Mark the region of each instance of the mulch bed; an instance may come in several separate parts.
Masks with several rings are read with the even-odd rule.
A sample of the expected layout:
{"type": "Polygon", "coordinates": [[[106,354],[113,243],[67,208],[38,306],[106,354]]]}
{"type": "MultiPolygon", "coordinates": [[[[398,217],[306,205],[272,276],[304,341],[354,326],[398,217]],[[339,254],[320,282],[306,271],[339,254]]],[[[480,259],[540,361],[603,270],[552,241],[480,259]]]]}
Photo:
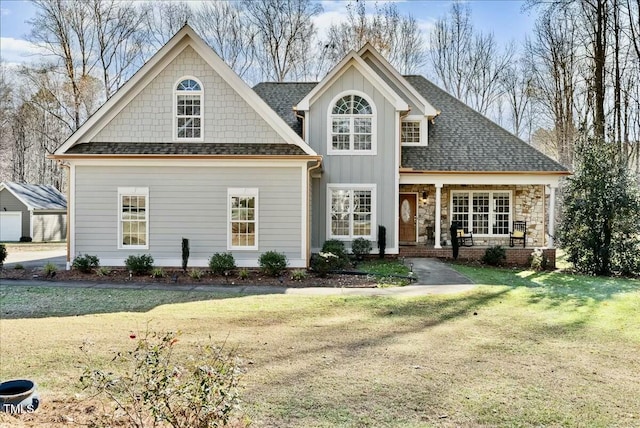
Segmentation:
{"type": "Polygon", "coordinates": [[[293,288],[312,287],[347,287],[352,288],[377,287],[375,278],[363,275],[332,274],[322,278],[308,272],[306,278],[301,280],[292,280],[292,268],[279,277],[271,277],[264,275],[257,269],[248,269],[248,277],[243,279],[239,277],[238,270],[227,276],[215,275],[209,271],[202,269],[202,277],[198,280],[192,278],[180,269],[164,269],[165,276],[161,278],[155,278],[150,275],[135,276],[130,274],[125,268],[111,268],[108,275],[99,276],[95,273],[83,273],[76,270],[57,270],[53,276],[46,276],[42,268],[11,269],[3,268],[0,272],[0,279],[29,280],[36,280],[45,282],[68,281],[74,281],[104,283],[130,283],[178,285],[226,285],[230,286],[257,285],[280,286],[293,288]]]}

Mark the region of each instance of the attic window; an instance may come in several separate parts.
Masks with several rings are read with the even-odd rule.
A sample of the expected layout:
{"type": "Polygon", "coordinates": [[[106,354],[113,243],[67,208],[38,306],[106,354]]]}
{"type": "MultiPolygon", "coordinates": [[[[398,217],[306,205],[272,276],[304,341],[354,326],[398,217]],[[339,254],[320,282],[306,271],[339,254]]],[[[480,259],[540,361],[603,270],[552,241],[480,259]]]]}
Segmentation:
{"type": "Polygon", "coordinates": [[[328,154],[375,154],[375,127],[374,104],[363,95],[351,93],[351,94],[338,96],[330,105],[329,116],[329,139],[328,154]]]}
{"type": "Polygon", "coordinates": [[[420,121],[403,121],[402,124],[401,130],[402,144],[407,143],[420,144],[420,121]]]}
{"type": "Polygon", "coordinates": [[[175,91],[175,139],[180,140],[202,140],[202,99],[203,92],[201,83],[194,78],[183,78],[176,84],[175,91]]]}

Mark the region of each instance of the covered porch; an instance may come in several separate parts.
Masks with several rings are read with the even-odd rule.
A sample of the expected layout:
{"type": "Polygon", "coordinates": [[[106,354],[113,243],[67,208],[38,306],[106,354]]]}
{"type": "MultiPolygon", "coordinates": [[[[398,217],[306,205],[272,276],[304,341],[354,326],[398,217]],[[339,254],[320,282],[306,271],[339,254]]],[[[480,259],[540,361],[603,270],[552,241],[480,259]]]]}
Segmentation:
{"type": "Polygon", "coordinates": [[[455,221],[468,234],[473,236],[473,245],[460,248],[459,259],[480,260],[488,247],[499,245],[507,249],[507,264],[527,264],[533,249],[542,249],[549,260],[555,266],[555,251],[554,244],[556,191],[560,177],[556,174],[506,173],[433,173],[412,171],[400,174],[399,226],[400,256],[450,258],[452,254],[450,226],[455,221]],[[526,237],[510,246],[510,235],[515,221],[526,222],[526,237]]]}

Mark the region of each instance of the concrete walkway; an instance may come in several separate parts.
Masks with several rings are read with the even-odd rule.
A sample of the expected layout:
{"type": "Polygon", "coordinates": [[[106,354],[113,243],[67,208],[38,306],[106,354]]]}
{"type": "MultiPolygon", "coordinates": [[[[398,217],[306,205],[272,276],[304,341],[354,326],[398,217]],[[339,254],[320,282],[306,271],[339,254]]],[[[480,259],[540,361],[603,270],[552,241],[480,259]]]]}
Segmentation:
{"type": "Polygon", "coordinates": [[[194,292],[198,291],[237,295],[260,295],[277,294],[300,295],[326,295],[385,296],[404,296],[409,297],[463,292],[471,289],[475,286],[472,281],[455,271],[445,264],[435,259],[406,259],[404,263],[411,263],[414,272],[418,279],[414,284],[402,287],[378,288],[342,288],[320,287],[291,288],[275,286],[241,286],[237,285],[229,286],[214,286],[198,284],[180,284],[176,285],[147,283],[111,283],[66,281],[3,280],[3,284],[10,285],[49,287],[83,288],[100,289],[119,289],[158,290],[194,292]]]}

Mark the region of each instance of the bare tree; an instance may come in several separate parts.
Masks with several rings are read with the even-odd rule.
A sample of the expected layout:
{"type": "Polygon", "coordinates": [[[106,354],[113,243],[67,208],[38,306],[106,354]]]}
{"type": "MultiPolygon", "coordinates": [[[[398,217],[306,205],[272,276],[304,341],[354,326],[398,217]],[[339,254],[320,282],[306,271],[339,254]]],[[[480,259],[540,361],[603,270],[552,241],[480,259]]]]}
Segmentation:
{"type": "Polygon", "coordinates": [[[431,36],[431,48],[430,55],[432,68],[437,79],[448,92],[470,105],[483,114],[488,114],[490,110],[503,94],[503,88],[500,84],[504,70],[512,62],[515,49],[513,45],[509,45],[505,50],[499,48],[492,34],[477,33],[474,29],[471,20],[471,11],[468,5],[456,2],[452,5],[449,16],[437,21],[431,36]]]}
{"type": "Polygon", "coordinates": [[[225,1],[218,1],[214,2],[205,2],[195,13],[193,19],[193,27],[209,45],[241,78],[254,66],[255,51],[254,47],[256,35],[256,28],[251,26],[247,19],[242,8],[242,3],[225,1]]]}
{"type": "MultiPolygon", "coordinates": [[[[530,113],[533,91],[533,81],[531,73],[527,67],[526,60],[522,59],[507,66],[505,68],[501,78],[501,83],[510,118],[511,128],[515,135],[522,138],[525,131],[527,121],[530,125],[532,119],[530,113]]],[[[531,140],[530,133],[526,139],[531,140]]],[[[529,133],[531,131],[529,126],[529,133]]]]}
{"type": "Polygon", "coordinates": [[[372,14],[367,14],[365,0],[347,5],[347,24],[331,24],[328,34],[328,39],[324,46],[330,59],[334,63],[340,60],[351,50],[359,50],[364,44],[369,43],[396,68],[403,74],[417,73],[426,64],[426,52],[425,41],[414,17],[410,15],[401,15],[395,3],[386,3],[380,6],[376,3],[372,14]]]}
{"type": "Polygon", "coordinates": [[[277,81],[283,81],[289,78],[303,78],[306,63],[311,55],[311,41],[316,31],[311,18],[321,12],[321,6],[310,0],[269,0],[257,1],[245,0],[244,4],[250,21],[256,30],[256,53],[264,78],[277,81]]]}
{"type": "Polygon", "coordinates": [[[193,18],[193,11],[187,2],[183,1],[165,1],[154,1],[146,3],[142,5],[143,23],[147,51],[145,53],[145,59],[151,56],[163,46],[186,24],[193,18]]]}

